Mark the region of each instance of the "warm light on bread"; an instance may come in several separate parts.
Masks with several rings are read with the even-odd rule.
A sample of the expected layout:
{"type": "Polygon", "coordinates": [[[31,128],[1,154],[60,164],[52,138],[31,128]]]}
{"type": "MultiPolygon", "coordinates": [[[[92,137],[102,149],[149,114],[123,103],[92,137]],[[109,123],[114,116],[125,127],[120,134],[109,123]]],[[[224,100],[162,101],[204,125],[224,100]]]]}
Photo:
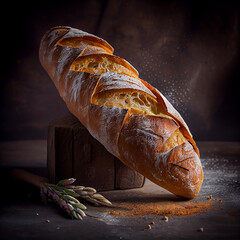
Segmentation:
{"type": "MultiPolygon", "coordinates": [[[[84,45],[87,46],[94,46],[102,48],[108,53],[111,54],[113,53],[113,49],[108,43],[103,40],[99,38],[97,40],[94,36],[88,35],[81,35],[78,37],[73,37],[65,38],[59,41],[57,44],[61,46],[65,46],[73,48],[78,48],[84,45]]],[[[61,28],[60,29],[61,31],[61,28]]]]}
{"type": "Polygon", "coordinates": [[[172,119],[173,118],[162,112],[161,111],[161,105],[158,104],[156,100],[151,97],[151,96],[140,91],[125,92],[116,90],[118,91],[111,91],[110,93],[107,91],[96,94],[93,97],[92,103],[99,105],[103,105],[111,107],[115,106],[127,109],[131,109],[132,112],[140,114],[154,115],[164,117],[170,118],[172,119]]]}
{"type": "Polygon", "coordinates": [[[117,157],[125,164],[134,169],[155,183],[175,194],[187,198],[193,198],[198,195],[203,179],[203,173],[198,149],[186,124],[180,115],[160,92],[149,84],[138,77],[138,72],[132,65],[122,58],[113,55],[113,48],[103,39],[79,30],[68,27],[56,27],[49,30],[42,39],[39,52],[41,63],[51,77],[61,96],[66,103],[69,109],[82,123],[95,138],[103,144],[108,151],[117,157]]]}
{"type": "Polygon", "coordinates": [[[99,52],[96,52],[98,53],[83,56],[81,55],[74,61],[71,67],[72,72],[73,71],[81,71],[91,73],[96,73],[101,74],[107,72],[115,72],[120,74],[124,74],[133,77],[138,77],[138,72],[126,61],[116,56],[111,55],[107,54],[99,54],[99,52]]]}

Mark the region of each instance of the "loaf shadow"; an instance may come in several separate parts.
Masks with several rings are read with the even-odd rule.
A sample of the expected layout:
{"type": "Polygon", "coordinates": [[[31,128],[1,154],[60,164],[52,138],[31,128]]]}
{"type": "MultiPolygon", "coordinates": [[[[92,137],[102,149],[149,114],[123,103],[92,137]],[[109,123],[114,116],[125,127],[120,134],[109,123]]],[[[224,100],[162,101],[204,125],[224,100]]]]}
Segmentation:
{"type": "Polygon", "coordinates": [[[154,203],[173,202],[185,202],[190,200],[184,198],[169,194],[155,194],[150,196],[148,195],[136,195],[120,196],[116,197],[111,201],[114,201],[116,203],[120,202],[137,203],[154,203]]]}
{"type": "Polygon", "coordinates": [[[153,183],[148,180],[147,180],[142,188],[138,188],[125,190],[116,190],[104,192],[101,193],[112,202],[114,206],[122,206],[126,204],[135,205],[133,204],[140,205],[148,205],[165,204],[184,203],[189,201],[189,199],[177,196],[169,192],[153,183]]]}

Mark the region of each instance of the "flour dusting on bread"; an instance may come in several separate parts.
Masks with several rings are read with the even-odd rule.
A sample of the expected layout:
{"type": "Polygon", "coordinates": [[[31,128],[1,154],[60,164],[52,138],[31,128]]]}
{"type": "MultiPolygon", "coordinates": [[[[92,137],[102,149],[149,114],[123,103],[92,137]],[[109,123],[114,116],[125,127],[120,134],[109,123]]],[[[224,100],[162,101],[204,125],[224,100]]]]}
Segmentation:
{"type": "Polygon", "coordinates": [[[39,52],[41,63],[53,80],[61,96],[66,103],[69,109],[82,123],[97,140],[103,144],[108,151],[117,157],[125,164],[131,167],[155,183],[175,194],[187,198],[193,198],[198,195],[203,179],[203,173],[198,150],[187,125],[181,116],[160,92],[148,83],[138,77],[138,72],[125,60],[113,55],[113,47],[103,39],[74,28],[61,26],[50,29],[43,37],[39,52]]]}

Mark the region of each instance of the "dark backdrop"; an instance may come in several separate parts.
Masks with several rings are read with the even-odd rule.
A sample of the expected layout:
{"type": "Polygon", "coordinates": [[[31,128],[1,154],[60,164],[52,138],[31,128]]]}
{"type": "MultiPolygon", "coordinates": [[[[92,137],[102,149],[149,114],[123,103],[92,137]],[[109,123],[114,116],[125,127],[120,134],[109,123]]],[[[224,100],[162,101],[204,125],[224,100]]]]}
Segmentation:
{"type": "Polygon", "coordinates": [[[240,103],[238,82],[239,76],[239,47],[240,43],[239,24],[239,3],[232,1],[158,1],[150,0],[146,1],[134,0],[125,1],[95,0],[63,1],[36,2],[10,1],[2,6],[1,27],[1,66],[0,107],[1,115],[0,124],[1,140],[38,139],[46,138],[48,122],[65,113],[67,109],[50,79],[39,63],[38,56],[38,50],[41,37],[51,27],[59,25],[68,25],[97,35],[108,41],[115,49],[115,55],[119,55],[129,61],[140,72],[140,77],[159,89],[182,115],[188,124],[196,140],[208,140],[231,141],[240,140],[240,113],[240,103]]]}

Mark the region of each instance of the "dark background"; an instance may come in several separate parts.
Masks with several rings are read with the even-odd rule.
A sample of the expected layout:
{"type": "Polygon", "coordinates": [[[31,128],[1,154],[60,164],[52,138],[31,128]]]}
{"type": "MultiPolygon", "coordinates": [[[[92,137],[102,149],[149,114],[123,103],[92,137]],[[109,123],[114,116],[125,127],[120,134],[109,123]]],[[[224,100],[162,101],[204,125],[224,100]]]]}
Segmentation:
{"type": "Polygon", "coordinates": [[[127,1],[93,0],[77,1],[21,2],[7,2],[2,6],[1,27],[1,59],[0,112],[1,112],[0,125],[1,140],[40,139],[46,139],[48,122],[68,111],[65,105],[61,99],[54,85],[40,64],[38,57],[38,50],[41,38],[49,28],[59,25],[68,25],[97,35],[108,41],[115,49],[115,54],[127,60],[139,71],[140,77],[159,89],[182,115],[196,140],[213,141],[240,141],[240,135],[240,102],[238,82],[239,78],[239,48],[240,44],[239,17],[239,3],[232,1],[158,1],[151,0],[145,1],[133,0],[127,1]]]}

